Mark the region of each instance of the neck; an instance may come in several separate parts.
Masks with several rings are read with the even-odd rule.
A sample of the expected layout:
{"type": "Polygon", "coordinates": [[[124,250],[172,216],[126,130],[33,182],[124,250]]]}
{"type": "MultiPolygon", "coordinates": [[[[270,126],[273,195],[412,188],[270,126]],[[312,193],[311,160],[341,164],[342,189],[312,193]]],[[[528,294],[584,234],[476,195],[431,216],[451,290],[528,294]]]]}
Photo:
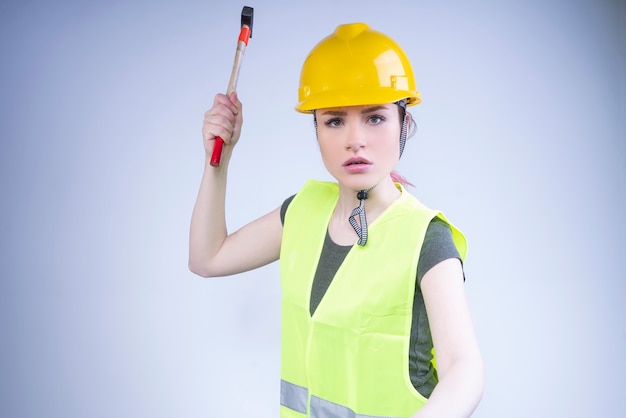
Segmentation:
{"type": "MultiPolygon", "coordinates": [[[[367,213],[367,217],[372,221],[377,217],[399,197],[401,193],[391,178],[389,177],[379,183],[368,192],[368,197],[365,201],[365,206],[367,213]]],[[[347,220],[353,209],[360,204],[357,194],[358,190],[354,190],[350,188],[340,185],[339,195],[339,199],[334,213],[341,219],[347,220]]]]}

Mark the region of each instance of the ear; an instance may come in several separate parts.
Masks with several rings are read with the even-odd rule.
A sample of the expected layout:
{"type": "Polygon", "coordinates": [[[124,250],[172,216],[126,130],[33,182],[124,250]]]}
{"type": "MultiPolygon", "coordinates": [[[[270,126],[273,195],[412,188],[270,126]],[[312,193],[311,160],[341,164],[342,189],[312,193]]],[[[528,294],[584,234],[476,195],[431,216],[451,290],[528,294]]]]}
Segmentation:
{"type": "Polygon", "coordinates": [[[413,117],[411,113],[407,111],[406,112],[406,117],[407,125],[409,125],[410,126],[413,121],[413,117]]]}
{"type": "Polygon", "coordinates": [[[407,140],[413,136],[416,133],[417,127],[416,123],[411,113],[407,111],[406,113],[407,131],[407,140]]]}

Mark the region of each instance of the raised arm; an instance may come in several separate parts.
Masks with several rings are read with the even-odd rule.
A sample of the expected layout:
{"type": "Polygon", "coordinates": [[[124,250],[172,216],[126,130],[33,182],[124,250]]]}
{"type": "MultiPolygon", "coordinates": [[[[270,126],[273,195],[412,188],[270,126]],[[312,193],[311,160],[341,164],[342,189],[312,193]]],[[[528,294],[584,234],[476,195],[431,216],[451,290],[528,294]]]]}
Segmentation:
{"type": "Polygon", "coordinates": [[[239,138],[243,121],[242,106],[235,93],[228,97],[222,94],[216,95],[212,108],[205,113],[202,131],[205,151],[205,165],[199,191],[192,215],[190,230],[189,255],[189,270],[203,277],[225,276],[238,273],[262,266],[278,259],[282,234],[282,226],[278,209],[248,224],[232,234],[228,234],[226,223],[225,202],[228,168],[233,149],[239,138]],[[210,166],[210,158],[217,135],[225,142],[220,167],[210,166]]]}

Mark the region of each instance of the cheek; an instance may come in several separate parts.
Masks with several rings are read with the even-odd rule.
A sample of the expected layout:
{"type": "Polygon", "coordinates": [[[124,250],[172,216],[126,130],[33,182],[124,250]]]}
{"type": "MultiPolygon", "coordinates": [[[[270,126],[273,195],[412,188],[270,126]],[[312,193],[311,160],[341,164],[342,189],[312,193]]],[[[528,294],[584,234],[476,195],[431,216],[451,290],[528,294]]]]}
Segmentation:
{"type": "Polygon", "coordinates": [[[395,165],[399,160],[399,145],[397,144],[388,144],[390,145],[386,148],[384,152],[384,156],[385,160],[389,161],[390,164],[395,165]]]}
{"type": "Polygon", "coordinates": [[[399,156],[400,145],[399,142],[399,132],[396,138],[395,132],[390,132],[385,135],[384,140],[380,141],[376,141],[376,152],[380,155],[390,159],[397,159],[399,156]]]}
{"type": "Polygon", "coordinates": [[[317,140],[319,147],[322,152],[326,151],[329,152],[333,150],[336,150],[339,145],[340,141],[335,137],[327,132],[318,131],[317,136],[317,140]]]}
{"type": "Polygon", "coordinates": [[[321,157],[324,163],[328,166],[330,162],[334,160],[339,154],[336,148],[336,143],[325,138],[318,136],[317,141],[321,157]]]}

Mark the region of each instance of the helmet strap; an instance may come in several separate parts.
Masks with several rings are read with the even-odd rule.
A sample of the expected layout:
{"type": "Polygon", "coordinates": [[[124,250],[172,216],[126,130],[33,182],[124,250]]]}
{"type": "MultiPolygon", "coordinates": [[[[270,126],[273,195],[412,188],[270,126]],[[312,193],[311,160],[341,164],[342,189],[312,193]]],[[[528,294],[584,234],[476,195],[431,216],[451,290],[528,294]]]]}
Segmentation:
{"type": "Polygon", "coordinates": [[[402,99],[394,103],[402,108],[402,122],[400,138],[400,157],[402,156],[406,143],[408,131],[407,115],[406,108],[406,100],[402,99]]]}
{"type": "Polygon", "coordinates": [[[314,126],[315,128],[316,138],[320,138],[318,136],[318,127],[316,111],[315,108],[312,112],[313,116],[314,126]]]}
{"type": "Polygon", "coordinates": [[[372,188],[361,190],[357,192],[357,198],[360,201],[359,206],[354,209],[348,219],[351,225],[355,231],[359,238],[358,241],[358,245],[365,246],[368,238],[368,229],[367,222],[364,205],[365,201],[368,197],[368,193],[373,187],[372,188]],[[359,221],[357,224],[356,218],[357,214],[359,217],[359,221]]]}

